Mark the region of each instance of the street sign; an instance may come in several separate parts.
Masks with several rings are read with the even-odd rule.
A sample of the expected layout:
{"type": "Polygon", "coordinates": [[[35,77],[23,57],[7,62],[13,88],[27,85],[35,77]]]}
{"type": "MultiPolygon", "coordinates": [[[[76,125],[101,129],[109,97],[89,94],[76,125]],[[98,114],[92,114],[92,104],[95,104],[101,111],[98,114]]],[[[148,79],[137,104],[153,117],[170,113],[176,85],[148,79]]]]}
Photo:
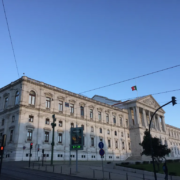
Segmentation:
{"type": "Polygon", "coordinates": [[[79,127],[75,128],[71,128],[71,133],[70,146],[71,150],[83,150],[83,129],[82,127],[79,127]]]}
{"type": "Polygon", "coordinates": [[[104,143],[103,142],[99,142],[99,144],[98,145],[101,150],[104,146],[104,143]]]}
{"type": "Polygon", "coordinates": [[[99,153],[102,157],[105,153],[106,152],[102,149],[101,150],[100,148],[99,153]]]}

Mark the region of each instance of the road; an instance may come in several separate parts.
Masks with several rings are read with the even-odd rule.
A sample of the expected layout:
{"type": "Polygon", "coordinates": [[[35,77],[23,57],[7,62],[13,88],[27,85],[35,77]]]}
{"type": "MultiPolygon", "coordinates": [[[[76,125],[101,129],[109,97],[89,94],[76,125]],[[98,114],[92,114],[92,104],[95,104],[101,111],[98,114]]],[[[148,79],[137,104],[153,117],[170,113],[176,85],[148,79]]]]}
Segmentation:
{"type": "Polygon", "coordinates": [[[72,176],[66,175],[53,173],[49,172],[46,172],[34,170],[24,169],[28,166],[28,162],[4,162],[2,168],[1,177],[0,175],[0,180],[42,180],[40,179],[47,180],[82,180],[86,180],[88,179],[72,176]]]}

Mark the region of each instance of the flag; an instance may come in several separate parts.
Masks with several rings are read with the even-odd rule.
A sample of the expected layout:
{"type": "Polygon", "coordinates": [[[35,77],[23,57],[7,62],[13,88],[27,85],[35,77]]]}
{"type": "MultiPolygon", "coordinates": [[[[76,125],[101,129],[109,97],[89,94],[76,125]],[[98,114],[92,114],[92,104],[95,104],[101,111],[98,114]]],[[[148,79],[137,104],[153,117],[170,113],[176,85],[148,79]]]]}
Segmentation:
{"type": "Polygon", "coordinates": [[[131,87],[132,91],[137,90],[137,88],[138,87],[135,86],[131,87]]]}

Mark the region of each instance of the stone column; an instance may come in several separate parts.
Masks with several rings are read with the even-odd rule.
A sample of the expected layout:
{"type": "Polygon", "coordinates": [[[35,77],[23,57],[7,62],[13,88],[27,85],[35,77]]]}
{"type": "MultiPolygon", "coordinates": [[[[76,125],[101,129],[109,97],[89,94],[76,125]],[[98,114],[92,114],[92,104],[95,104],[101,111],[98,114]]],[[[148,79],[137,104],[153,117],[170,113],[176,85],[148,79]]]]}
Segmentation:
{"type": "Polygon", "coordinates": [[[140,121],[139,111],[139,107],[136,106],[136,114],[137,120],[137,124],[141,124],[140,121]]]}
{"type": "Polygon", "coordinates": [[[136,126],[137,123],[137,119],[135,107],[133,107],[134,120],[136,126]]]}
{"type": "Polygon", "coordinates": [[[146,129],[147,127],[147,126],[146,113],[144,109],[143,110],[143,122],[146,129]]]}
{"type": "Polygon", "coordinates": [[[130,127],[133,126],[132,117],[130,108],[128,108],[128,114],[129,118],[127,119],[129,119],[129,123],[130,127]]]}
{"type": "Polygon", "coordinates": [[[157,127],[156,119],[155,116],[153,117],[154,125],[155,130],[158,130],[157,127]]]}
{"type": "Polygon", "coordinates": [[[166,132],[166,127],[164,118],[163,116],[161,120],[163,121],[161,121],[163,130],[164,131],[166,132]]]}
{"type": "MultiPolygon", "coordinates": [[[[150,110],[148,113],[149,118],[148,116],[149,120],[149,124],[150,123],[151,117],[150,110]]],[[[152,123],[151,126],[152,128],[152,123]]]]}
{"type": "Polygon", "coordinates": [[[157,113],[157,121],[159,129],[160,132],[161,130],[161,125],[159,115],[157,113]]]}

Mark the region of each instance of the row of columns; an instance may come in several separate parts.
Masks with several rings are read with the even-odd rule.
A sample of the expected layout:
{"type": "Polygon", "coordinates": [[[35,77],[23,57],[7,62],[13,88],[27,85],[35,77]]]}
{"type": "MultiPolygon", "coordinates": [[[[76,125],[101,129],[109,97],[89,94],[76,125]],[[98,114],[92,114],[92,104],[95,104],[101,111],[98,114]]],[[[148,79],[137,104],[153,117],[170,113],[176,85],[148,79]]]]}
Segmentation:
{"type": "MultiPolygon", "coordinates": [[[[135,125],[136,126],[144,126],[145,128],[149,128],[150,118],[151,120],[151,114],[152,114],[149,110],[148,113],[148,117],[147,119],[146,110],[144,109],[142,109],[142,116],[140,117],[139,107],[135,106],[137,107],[130,108],[129,107],[128,112],[130,124],[131,127],[135,125]],[[133,109],[134,118],[134,122],[133,124],[132,114],[132,110],[133,109]]],[[[151,125],[152,128],[152,125],[154,129],[161,131],[166,131],[165,120],[164,122],[164,118],[165,117],[160,117],[157,113],[153,118],[151,125]],[[161,118],[161,122],[160,123],[160,118],[161,118]],[[162,124],[162,129],[161,127],[162,124]]]]}

